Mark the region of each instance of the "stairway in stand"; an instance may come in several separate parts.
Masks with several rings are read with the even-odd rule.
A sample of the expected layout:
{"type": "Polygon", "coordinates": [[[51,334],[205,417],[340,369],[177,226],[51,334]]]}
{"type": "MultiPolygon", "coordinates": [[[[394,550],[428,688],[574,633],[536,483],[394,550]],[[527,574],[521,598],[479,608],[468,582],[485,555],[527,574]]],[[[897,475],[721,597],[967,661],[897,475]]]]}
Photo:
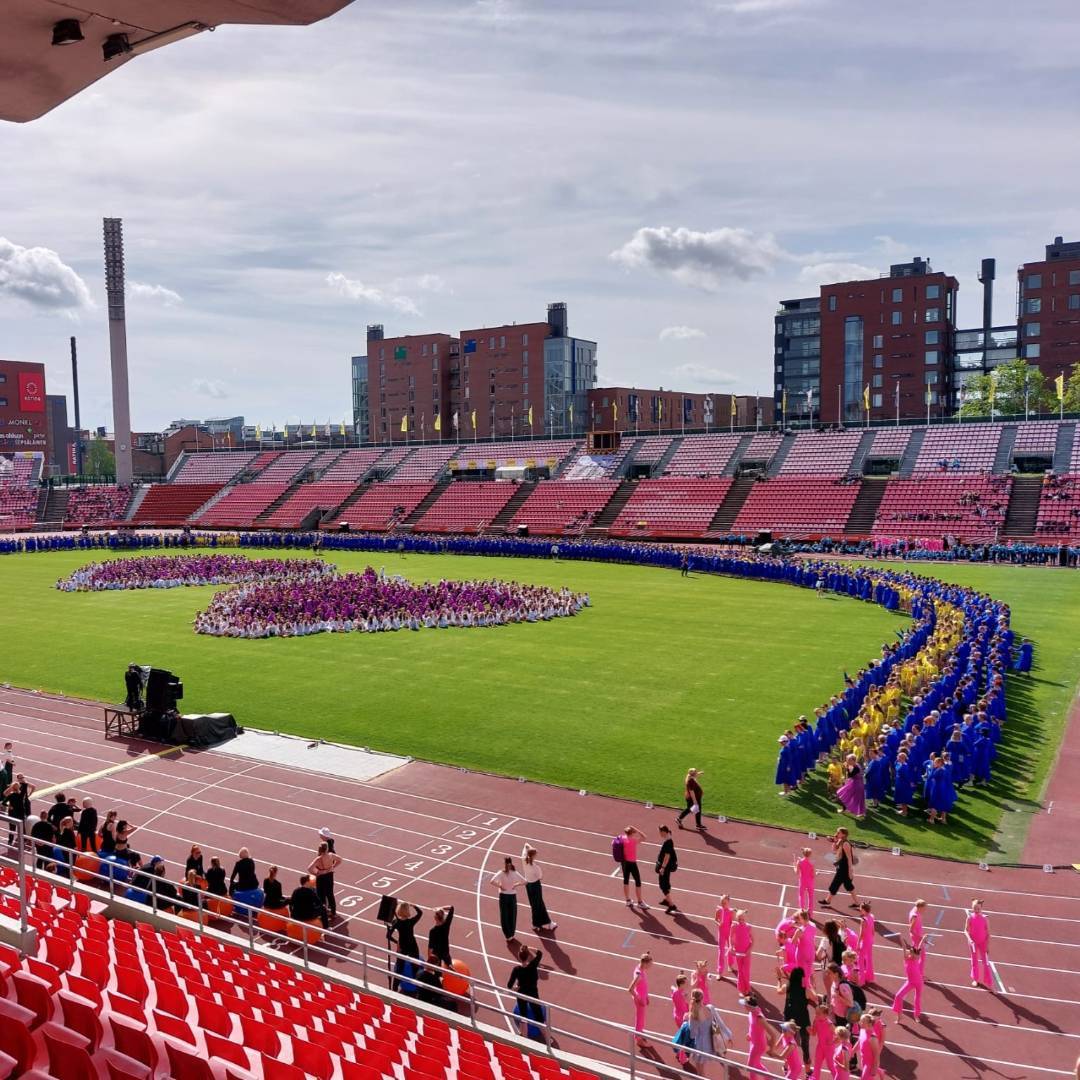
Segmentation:
{"type": "Polygon", "coordinates": [[[405,519],[396,523],[395,528],[410,528],[418,522],[437,500],[452,481],[449,476],[444,476],[434,487],[405,519]]]}
{"type": "Polygon", "coordinates": [[[514,515],[537,486],[537,481],[524,481],[519,484],[515,493],[488,525],[486,530],[489,534],[493,533],[497,534],[505,532],[514,515]]]}
{"type": "Polygon", "coordinates": [[[603,535],[607,529],[614,521],[629,499],[636,486],[633,481],[624,480],[613,494],[611,498],[597,515],[586,535],[595,536],[603,535]]]}
{"type": "Polygon", "coordinates": [[[709,526],[708,533],[726,533],[730,531],[755,482],[753,476],[743,476],[735,479],[724,500],[718,508],[709,526]]]}
{"type": "Polygon", "coordinates": [[[886,488],[887,478],[864,477],[857,497],[847,520],[844,531],[845,536],[862,535],[870,534],[886,488]]]}
{"type": "Polygon", "coordinates": [[[69,489],[52,487],[48,491],[43,513],[40,518],[41,522],[47,524],[61,526],[66,518],[70,493],[69,489]]]}
{"type": "Polygon", "coordinates": [[[1006,516],[1001,535],[1008,537],[1031,537],[1035,534],[1043,481],[1042,476],[1021,476],[1014,479],[1006,516]]]}
{"type": "Polygon", "coordinates": [[[352,493],[339,505],[324,515],[319,524],[319,529],[330,529],[335,527],[340,519],[340,514],[346,509],[358,501],[371,485],[367,483],[360,483],[352,493]]]}
{"type": "Polygon", "coordinates": [[[295,481],[275,500],[269,505],[265,511],[256,518],[254,524],[259,525],[265,524],[273,513],[287,502],[301,485],[299,481],[295,481]]]}

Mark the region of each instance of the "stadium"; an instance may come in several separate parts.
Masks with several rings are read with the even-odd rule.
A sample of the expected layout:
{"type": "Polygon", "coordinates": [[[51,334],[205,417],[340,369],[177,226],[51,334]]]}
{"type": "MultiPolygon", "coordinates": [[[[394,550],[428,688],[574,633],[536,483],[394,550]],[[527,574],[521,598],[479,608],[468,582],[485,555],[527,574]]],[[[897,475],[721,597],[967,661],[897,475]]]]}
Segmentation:
{"type": "MultiPolygon", "coordinates": [[[[685,378],[695,391],[601,384],[598,371],[628,371],[569,328],[566,303],[548,304],[546,320],[388,336],[383,322],[366,323],[365,355],[350,356],[351,420],[300,422],[295,404],[319,379],[306,361],[257,378],[285,425],[233,416],[133,431],[130,405],[156,417],[171,408],[168,365],[149,360],[140,298],[181,304],[179,292],[128,278],[121,218],[103,219],[108,349],[87,332],[62,339],[72,365],[0,358],[0,853],[0,1080],[650,1080],[1050,1078],[1080,1076],[1080,899],[1076,830],[1080,817],[1080,342],[1080,244],[1059,237],[1017,269],[1015,323],[994,318],[995,259],[981,261],[982,323],[964,330],[956,311],[957,279],[915,256],[880,273],[814,248],[819,291],[771,310],[769,392],[706,389],[695,365],[648,361],[649,376],[685,378]],[[111,428],[82,425],[85,416],[111,407],[111,428]]],[[[32,122],[139,55],[233,23],[261,23],[259,42],[294,89],[273,34],[314,41],[342,0],[164,0],[148,13],[112,2],[108,14],[15,0],[0,53],[0,119],[32,122]]],[[[54,312],[78,275],[53,252],[0,242],[0,297],[54,312]]],[[[379,289],[318,266],[326,287],[403,321],[422,317],[398,280],[379,289]]],[[[481,3],[464,14],[467,35],[505,46],[524,17],[514,5],[481,3]]],[[[672,231],[652,226],[607,257],[630,272],[672,231]]],[[[701,287],[721,231],[698,234],[682,282],[701,287]]],[[[739,281],[799,261],[770,237],[739,281]]],[[[658,341],[684,344],[705,336],[673,313],[658,341]]],[[[460,303],[438,275],[425,275],[446,320],[460,303]]],[[[738,19],[774,18],[773,3],[736,5],[738,19]]]]}

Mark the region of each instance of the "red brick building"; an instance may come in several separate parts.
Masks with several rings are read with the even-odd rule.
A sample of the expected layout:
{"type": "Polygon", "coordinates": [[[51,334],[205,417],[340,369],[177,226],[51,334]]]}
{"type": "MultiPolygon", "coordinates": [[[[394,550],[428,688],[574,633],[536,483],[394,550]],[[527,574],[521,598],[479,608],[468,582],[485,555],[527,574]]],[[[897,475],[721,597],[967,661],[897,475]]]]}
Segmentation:
{"type": "Polygon", "coordinates": [[[1080,361],[1080,242],[1066,242],[1058,235],[1052,244],[1045,245],[1045,260],[1023,264],[1018,271],[1018,324],[1021,354],[1028,362],[1036,366],[1051,380],[1064,373],[1067,378],[1072,365],[1080,361]]]}
{"type": "MultiPolygon", "coordinates": [[[[813,419],[826,423],[857,423],[865,420],[865,393],[869,395],[871,421],[899,416],[904,419],[926,416],[927,398],[933,415],[949,414],[950,388],[958,279],[933,270],[927,261],[918,257],[909,263],[893,264],[887,277],[838,283],[821,287],[820,322],[820,414],[813,419]]],[[[789,412],[799,404],[788,401],[789,412]]]]}

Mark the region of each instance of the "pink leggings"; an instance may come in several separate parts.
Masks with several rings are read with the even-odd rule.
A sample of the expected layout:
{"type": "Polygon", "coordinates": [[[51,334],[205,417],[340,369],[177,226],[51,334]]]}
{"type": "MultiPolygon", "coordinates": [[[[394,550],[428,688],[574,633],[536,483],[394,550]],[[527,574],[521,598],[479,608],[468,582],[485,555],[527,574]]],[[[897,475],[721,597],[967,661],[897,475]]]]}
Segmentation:
{"type": "Polygon", "coordinates": [[[864,983],[873,982],[875,977],[873,962],[873,953],[871,948],[859,950],[858,955],[859,972],[864,983]]]}
{"type": "Polygon", "coordinates": [[[754,1069],[765,1070],[764,1056],[767,1048],[767,1042],[751,1043],[749,1050],[749,1055],[747,1063],[749,1068],[754,1069]]]}
{"type": "Polygon", "coordinates": [[[800,883],[798,889],[798,900],[800,909],[809,911],[813,909],[814,890],[812,884],[806,884],[800,883]]]}
{"type": "Polygon", "coordinates": [[[737,971],[737,988],[739,992],[745,994],[751,990],[750,967],[751,958],[749,954],[744,955],[736,955],[735,960],[737,971]]]}
{"type": "Polygon", "coordinates": [[[635,999],[634,1005],[635,1007],[635,1021],[634,1028],[635,1032],[640,1033],[644,1032],[645,1028],[646,1012],[646,1003],[635,999]]]}
{"type": "Polygon", "coordinates": [[[717,955],[717,974],[721,976],[725,973],[725,970],[732,964],[732,956],[728,937],[723,937],[718,934],[717,955]]]}
{"type": "Polygon", "coordinates": [[[993,986],[991,971],[989,965],[987,944],[975,942],[970,946],[971,956],[971,982],[981,982],[985,985],[993,986]]]}
{"type": "Polygon", "coordinates": [[[902,1015],[905,999],[908,993],[914,991],[913,1015],[917,1020],[921,1015],[921,1005],[923,982],[907,979],[902,985],[894,998],[892,1007],[898,1018],[902,1015]]]}
{"type": "Polygon", "coordinates": [[[813,1058],[813,1068],[810,1074],[812,1080],[820,1080],[823,1067],[829,1066],[831,1073],[831,1065],[834,1049],[833,1045],[819,1039],[815,1042],[813,1058]]]}

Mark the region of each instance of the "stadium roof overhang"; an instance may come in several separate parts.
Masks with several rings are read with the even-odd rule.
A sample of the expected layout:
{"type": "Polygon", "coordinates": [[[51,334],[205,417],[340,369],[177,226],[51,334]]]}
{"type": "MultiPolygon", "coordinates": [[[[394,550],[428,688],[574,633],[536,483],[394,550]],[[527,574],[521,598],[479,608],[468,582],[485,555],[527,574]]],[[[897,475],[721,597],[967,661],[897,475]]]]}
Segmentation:
{"type": "Polygon", "coordinates": [[[349,4],[352,0],[94,0],[93,11],[84,3],[55,0],[2,0],[0,7],[0,119],[18,122],[34,120],[140,54],[224,24],[305,25],[327,18],[349,4]]]}

